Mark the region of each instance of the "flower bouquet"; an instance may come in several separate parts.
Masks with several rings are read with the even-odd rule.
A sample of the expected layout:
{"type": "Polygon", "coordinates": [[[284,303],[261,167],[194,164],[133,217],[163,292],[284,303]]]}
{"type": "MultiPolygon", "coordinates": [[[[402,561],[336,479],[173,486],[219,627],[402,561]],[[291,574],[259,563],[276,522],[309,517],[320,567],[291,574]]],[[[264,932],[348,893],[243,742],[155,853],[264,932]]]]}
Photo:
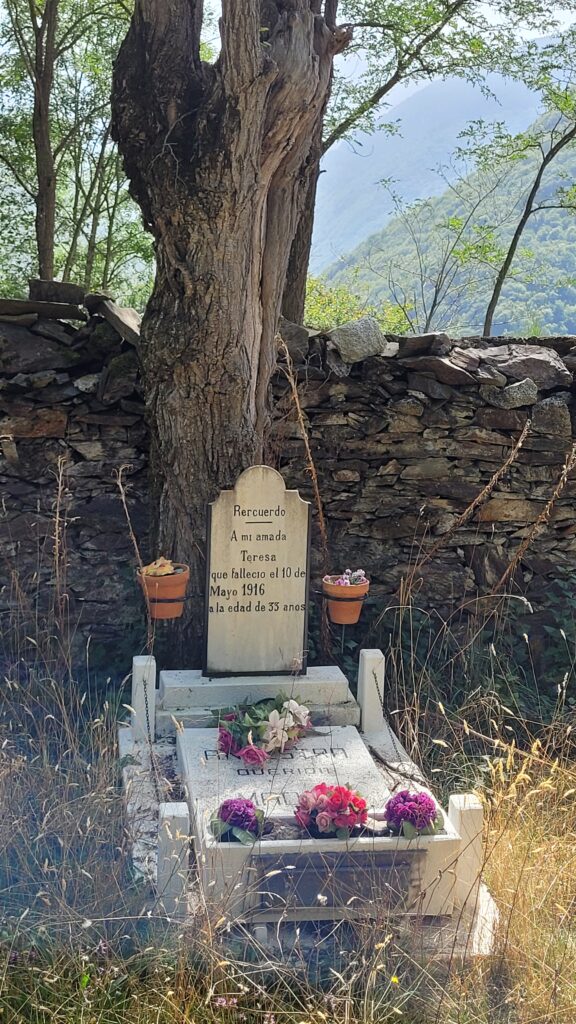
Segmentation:
{"type": "Polygon", "coordinates": [[[269,757],[271,753],[280,752],[290,748],[311,726],[309,709],[294,699],[287,699],[284,694],[279,694],[276,698],[265,700],[249,705],[243,705],[220,712],[213,712],[218,721],[218,747],[221,752],[240,758],[246,766],[261,766],[269,757]]]}
{"type": "Polygon", "coordinates": [[[363,569],[352,570],[346,569],[341,575],[325,575],[322,582],[324,595],[328,598],[328,613],[332,622],[340,624],[352,624],[358,621],[362,608],[362,604],[369,589],[369,581],[363,569]]]}
{"type": "Polygon", "coordinates": [[[388,801],[385,807],[385,814],[387,826],[392,834],[411,839],[424,835],[432,835],[442,830],[444,826],[444,821],[442,813],[435,801],[428,793],[422,792],[411,793],[407,790],[402,790],[392,796],[388,801]]]}
{"type": "Polygon", "coordinates": [[[349,839],[353,829],[365,823],[367,818],[367,803],[356,791],[344,786],[330,786],[325,783],[319,783],[310,790],[300,794],[295,814],[297,822],[314,837],[349,839]]]}
{"type": "Polygon", "coordinates": [[[249,799],[237,798],[224,800],[210,823],[212,833],[215,837],[224,841],[237,841],[245,845],[251,845],[262,835],[264,823],[264,814],[249,799]]]}

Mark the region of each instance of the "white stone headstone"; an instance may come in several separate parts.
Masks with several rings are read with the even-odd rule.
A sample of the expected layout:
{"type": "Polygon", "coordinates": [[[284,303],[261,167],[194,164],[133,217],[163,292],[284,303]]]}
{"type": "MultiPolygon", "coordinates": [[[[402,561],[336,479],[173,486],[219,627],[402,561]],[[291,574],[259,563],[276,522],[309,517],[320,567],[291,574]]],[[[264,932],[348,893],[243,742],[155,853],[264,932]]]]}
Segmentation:
{"type": "Polygon", "coordinates": [[[206,603],[206,653],[204,671],[206,676],[276,673],[295,674],[306,670],[306,664],[310,503],[303,500],[297,490],[287,490],[280,474],[268,466],[254,466],[243,472],[233,490],[223,491],[210,506],[206,603]]]}

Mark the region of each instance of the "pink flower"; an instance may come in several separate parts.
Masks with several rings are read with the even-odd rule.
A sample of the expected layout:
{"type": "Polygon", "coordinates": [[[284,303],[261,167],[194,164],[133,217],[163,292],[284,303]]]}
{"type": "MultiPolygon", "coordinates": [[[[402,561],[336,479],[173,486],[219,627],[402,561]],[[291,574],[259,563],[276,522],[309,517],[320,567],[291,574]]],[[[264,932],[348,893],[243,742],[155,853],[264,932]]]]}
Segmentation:
{"type": "Polygon", "coordinates": [[[315,806],[318,811],[326,811],[329,807],[329,798],[325,793],[321,793],[316,796],[315,802],[315,806]]]}
{"type": "Polygon", "coordinates": [[[236,756],[242,759],[244,764],[250,766],[261,766],[264,762],[268,760],[268,755],[266,751],[253,745],[248,745],[236,752],[236,756]]]}
{"type": "Polygon", "coordinates": [[[312,791],[305,791],[298,797],[298,805],[301,810],[305,811],[309,811],[318,806],[318,797],[317,799],[312,791]]]}
{"type": "Polygon", "coordinates": [[[320,832],[330,832],[334,830],[333,820],[327,812],[322,811],[317,814],[315,821],[316,826],[320,832]]]}
{"type": "Polygon", "coordinates": [[[295,817],[297,821],[302,827],[307,828],[311,821],[311,817],[309,813],[298,809],[295,812],[295,817]]]}

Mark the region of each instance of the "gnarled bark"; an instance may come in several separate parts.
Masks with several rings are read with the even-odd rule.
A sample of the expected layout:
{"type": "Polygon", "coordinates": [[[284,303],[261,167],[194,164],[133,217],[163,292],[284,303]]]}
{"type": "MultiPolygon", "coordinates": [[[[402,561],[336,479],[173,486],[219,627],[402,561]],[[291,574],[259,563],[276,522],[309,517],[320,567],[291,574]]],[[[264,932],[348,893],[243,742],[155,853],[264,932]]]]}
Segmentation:
{"type": "MultiPolygon", "coordinates": [[[[202,4],[197,0],[137,0],[131,26],[116,63],[113,90],[113,126],[135,197],[156,240],[158,275],[142,324],[141,357],[153,435],[153,458],[158,515],[156,551],[190,563],[194,598],[203,599],[205,508],[222,487],[231,487],[242,468],[263,459],[263,443],[269,419],[269,381],[276,360],[275,337],[291,245],[305,197],[305,168],[325,109],[334,53],[346,43],[347,35],[327,26],[318,0],[223,0],[221,23],[222,50],[216,65],[202,64],[199,51],[202,4]]],[[[198,662],[202,617],[198,603],[193,615],[189,606],[180,626],[181,643],[176,656],[198,662]]]]}

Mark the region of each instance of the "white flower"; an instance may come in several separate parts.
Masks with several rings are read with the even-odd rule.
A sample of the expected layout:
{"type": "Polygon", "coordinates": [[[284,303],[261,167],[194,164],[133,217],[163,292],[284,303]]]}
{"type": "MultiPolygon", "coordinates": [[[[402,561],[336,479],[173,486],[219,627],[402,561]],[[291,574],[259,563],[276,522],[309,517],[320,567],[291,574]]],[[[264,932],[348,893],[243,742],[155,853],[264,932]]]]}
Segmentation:
{"type": "Polygon", "coordinates": [[[275,710],[270,713],[263,737],[265,745],[265,750],[269,752],[279,748],[283,752],[286,743],[289,739],[288,730],[294,726],[294,720],[292,716],[288,711],[282,714],[275,710]]]}
{"type": "Polygon", "coordinates": [[[306,706],[298,704],[296,700],[290,699],[282,704],[282,711],[286,711],[291,714],[295,723],[305,729],[310,723],[310,714],[309,710],[306,706]]]}

